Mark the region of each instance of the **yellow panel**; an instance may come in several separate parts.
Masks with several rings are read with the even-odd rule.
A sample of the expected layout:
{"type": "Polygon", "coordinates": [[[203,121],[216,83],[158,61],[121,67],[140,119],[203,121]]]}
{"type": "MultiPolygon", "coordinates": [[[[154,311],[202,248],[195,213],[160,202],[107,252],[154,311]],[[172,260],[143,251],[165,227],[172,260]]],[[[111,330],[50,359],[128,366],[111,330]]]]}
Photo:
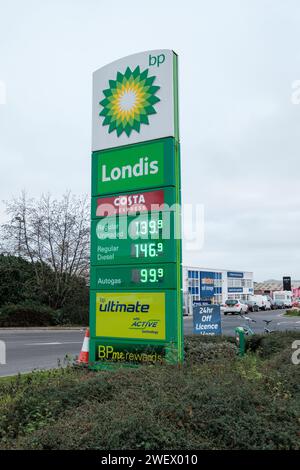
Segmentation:
{"type": "Polygon", "coordinates": [[[166,335],[165,326],[165,294],[154,292],[144,293],[121,292],[117,293],[96,293],[96,336],[102,337],[130,338],[152,340],[165,340],[166,335]]]}

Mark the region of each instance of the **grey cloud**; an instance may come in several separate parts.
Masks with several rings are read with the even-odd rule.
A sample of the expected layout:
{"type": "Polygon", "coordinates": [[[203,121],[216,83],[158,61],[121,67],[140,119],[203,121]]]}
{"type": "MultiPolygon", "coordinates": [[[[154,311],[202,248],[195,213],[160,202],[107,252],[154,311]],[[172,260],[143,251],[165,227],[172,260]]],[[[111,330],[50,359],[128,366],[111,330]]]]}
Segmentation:
{"type": "MultiPolygon", "coordinates": [[[[0,107],[0,201],[26,188],[34,196],[49,191],[58,196],[68,188],[77,193],[90,193],[91,75],[96,68],[118,58],[141,50],[168,47],[178,51],[180,60],[180,103],[182,162],[182,201],[205,204],[205,246],[197,253],[184,253],[184,261],[192,264],[253,270],[257,279],[276,277],[290,273],[299,279],[300,248],[297,239],[300,232],[299,146],[300,128],[300,106],[291,105],[292,82],[300,78],[299,32],[300,6],[298,0],[246,0],[242,2],[235,0],[190,1],[188,6],[182,2],[152,0],[150,9],[136,0],[130,2],[130,7],[120,0],[108,5],[97,0],[54,0],[50,2],[12,0],[1,4],[0,33],[0,79],[7,83],[7,105],[0,107]]],[[[0,208],[0,221],[4,219],[3,204],[0,208]]]]}

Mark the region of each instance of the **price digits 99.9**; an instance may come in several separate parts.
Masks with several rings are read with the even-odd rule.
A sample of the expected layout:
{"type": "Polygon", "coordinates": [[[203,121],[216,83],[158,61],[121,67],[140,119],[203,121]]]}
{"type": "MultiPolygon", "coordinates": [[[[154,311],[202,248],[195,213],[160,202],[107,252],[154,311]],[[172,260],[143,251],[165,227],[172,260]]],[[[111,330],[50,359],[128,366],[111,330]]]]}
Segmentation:
{"type": "Polygon", "coordinates": [[[162,282],[164,277],[164,268],[143,268],[141,269],[134,269],[132,272],[132,279],[137,283],[144,283],[142,284],[149,283],[153,284],[155,283],[162,282]]]}

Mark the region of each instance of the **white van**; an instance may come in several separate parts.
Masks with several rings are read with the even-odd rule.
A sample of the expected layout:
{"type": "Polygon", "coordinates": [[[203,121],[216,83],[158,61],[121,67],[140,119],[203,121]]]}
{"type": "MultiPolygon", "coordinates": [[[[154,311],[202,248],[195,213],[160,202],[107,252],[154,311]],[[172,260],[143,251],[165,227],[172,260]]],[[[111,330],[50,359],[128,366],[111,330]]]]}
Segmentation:
{"type": "Polygon", "coordinates": [[[282,305],[286,308],[292,307],[292,292],[290,291],[274,291],[273,293],[273,297],[275,305],[277,304],[281,304],[282,305]]]}
{"type": "Polygon", "coordinates": [[[271,303],[267,296],[265,295],[253,295],[249,296],[249,298],[250,301],[255,303],[261,310],[271,310],[271,303]]]}

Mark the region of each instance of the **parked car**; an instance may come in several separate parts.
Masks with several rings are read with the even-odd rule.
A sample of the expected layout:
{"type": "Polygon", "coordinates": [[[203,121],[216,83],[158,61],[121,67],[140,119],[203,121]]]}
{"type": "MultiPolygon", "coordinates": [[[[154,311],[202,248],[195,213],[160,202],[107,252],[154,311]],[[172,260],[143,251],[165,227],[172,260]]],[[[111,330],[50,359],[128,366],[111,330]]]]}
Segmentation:
{"type": "Polygon", "coordinates": [[[271,303],[267,296],[265,295],[253,295],[249,297],[249,300],[254,302],[258,305],[259,309],[264,310],[271,310],[271,303]]]}
{"type": "Polygon", "coordinates": [[[245,301],[245,302],[248,307],[248,310],[253,312],[257,312],[259,311],[259,307],[256,302],[255,300],[249,300],[245,301]]]}
{"type": "Polygon", "coordinates": [[[224,315],[227,315],[228,313],[235,314],[239,314],[246,313],[248,310],[248,305],[239,301],[239,300],[232,299],[228,299],[225,303],[226,307],[224,309],[224,315]]]}
{"type": "Polygon", "coordinates": [[[300,300],[298,299],[294,300],[292,303],[292,307],[296,308],[300,308],[300,300]]]}
{"type": "Polygon", "coordinates": [[[226,304],[221,304],[220,307],[221,313],[224,313],[225,307],[226,309],[226,304]]]}
{"type": "Polygon", "coordinates": [[[284,302],[283,300],[275,299],[274,301],[273,299],[274,307],[274,308],[279,309],[283,309],[284,307],[284,302]]]}
{"type": "Polygon", "coordinates": [[[280,301],[283,303],[284,307],[284,308],[288,308],[292,307],[292,292],[288,291],[274,291],[273,294],[274,301],[280,301]]]}
{"type": "Polygon", "coordinates": [[[273,298],[268,295],[266,295],[266,297],[270,304],[270,306],[272,310],[276,309],[276,308],[273,298]]]}

